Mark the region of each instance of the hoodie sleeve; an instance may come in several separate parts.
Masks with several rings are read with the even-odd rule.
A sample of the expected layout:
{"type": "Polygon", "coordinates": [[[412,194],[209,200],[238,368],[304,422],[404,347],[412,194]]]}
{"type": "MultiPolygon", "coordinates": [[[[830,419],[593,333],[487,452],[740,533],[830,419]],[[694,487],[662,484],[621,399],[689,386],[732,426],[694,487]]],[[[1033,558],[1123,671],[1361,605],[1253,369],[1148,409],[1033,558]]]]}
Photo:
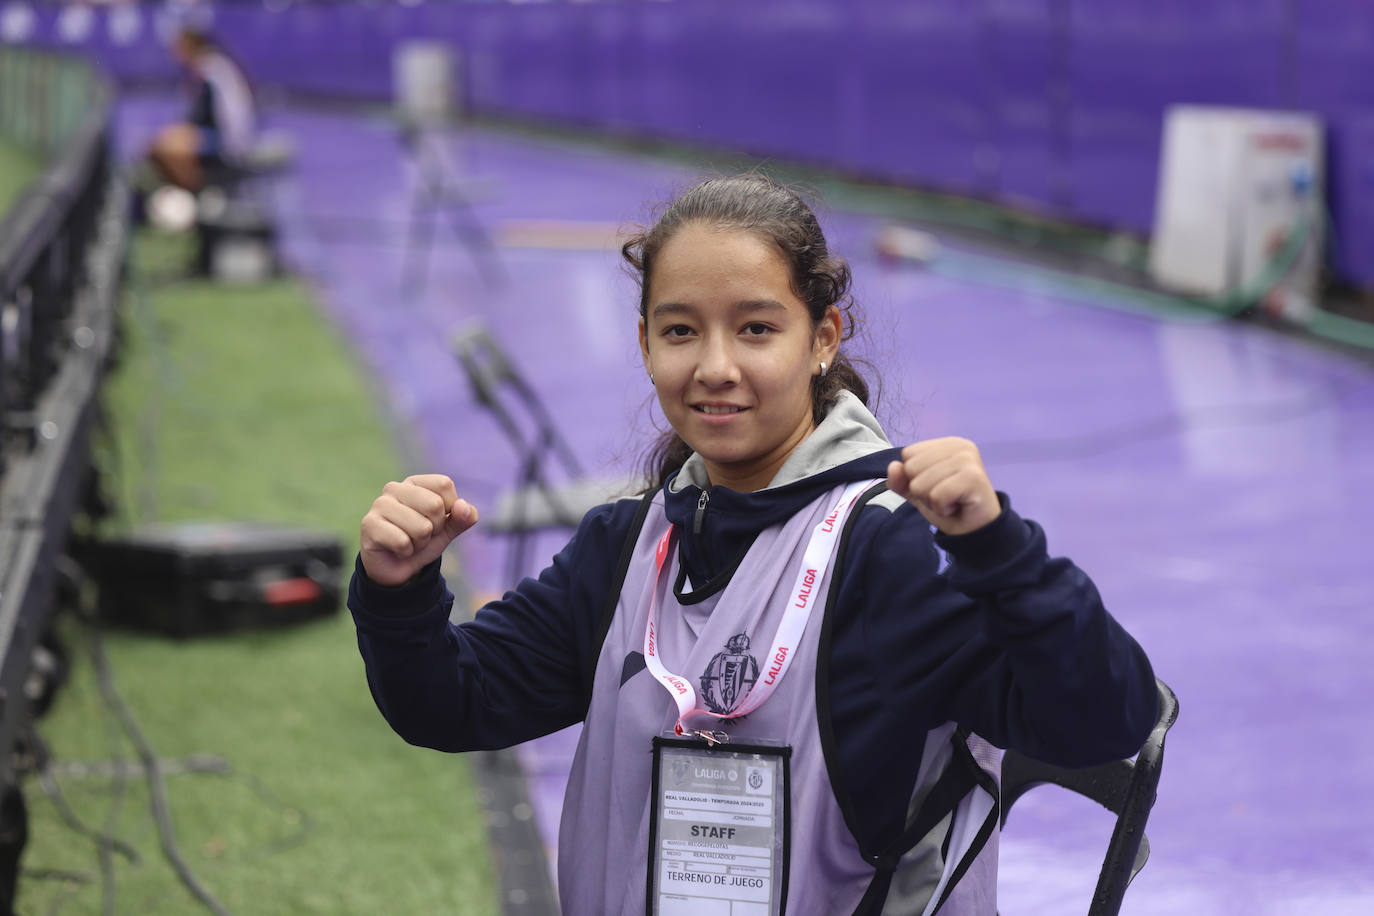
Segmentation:
{"type": "Polygon", "coordinates": [[[590,691],[589,674],[600,646],[596,644],[607,589],[634,506],[629,500],[593,509],[583,520],[573,537],[536,580],[527,578],[500,599],[484,606],[472,620],[456,624],[449,620],[454,599],[434,563],[404,586],[389,588],[370,582],[359,561],[355,566],[348,597],[370,690],[378,707],[392,728],[410,743],[446,751],[464,751],[506,747],[565,727],[584,718],[590,691]]]}
{"type": "Polygon", "coordinates": [[[1049,557],[1043,529],[1016,514],[1002,495],[1004,510],[998,519],[981,530],[960,536],[933,535],[921,515],[906,506],[894,511],[868,553],[866,598],[867,644],[894,698],[933,716],[927,727],[952,720],[996,744],[1060,766],[1089,766],[1137,752],[1155,722],[1157,700],[1153,672],[1144,651],[1109,613],[1091,579],[1068,559],[1049,557]],[[946,567],[935,545],[948,555],[946,567]]]}

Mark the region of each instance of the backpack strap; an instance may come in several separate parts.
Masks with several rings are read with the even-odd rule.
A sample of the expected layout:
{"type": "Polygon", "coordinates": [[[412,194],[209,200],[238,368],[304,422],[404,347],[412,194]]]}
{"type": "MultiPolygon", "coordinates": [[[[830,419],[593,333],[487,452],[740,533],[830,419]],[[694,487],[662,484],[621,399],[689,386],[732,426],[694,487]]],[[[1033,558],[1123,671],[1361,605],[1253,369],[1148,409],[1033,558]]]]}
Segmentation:
{"type": "Polygon", "coordinates": [[[974,757],[969,744],[969,731],[961,727],[955,730],[954,755],[959,764],[959,768],[964,770],[974,782],[991,796],[993,803],[971,845],[952,873],[931,916],[937,914],[955,888],[985,847],[998,827],[1000,816],[1000,788],[997,781],[974,757]]]}
{"type": "Polygon", "coordinates": [[[583,676],[589,692],[602,646],[613,620],[623,585],[638,538],[658,490],[650,489],[645,492],[629,525],[601,614],[595,638],[585,659],[583,676]]]}
{"type": "Polygon", "coordinates": [[[972,846],[951,875],[934,911],[938,911],[990,838],[997,825],[999,813],[999,790],[995,779],[976,762],[968,745],[969,731],[958,727],[951,738],[952,750],[951,760],[901,834],[883,848],[875,847],[855,829],[856,823],[848,791],[835,777],[839,769],[831,715],[829,691],[829,662],[833,615],[850,535],[863,507],[870,501],[888,491],[886,481],[880,481],[862,493],[848,517],[838,545],[818,650],[816,686],[816,706],[823,751],[832,780],[832,790],[864,857],[875,869],[875,875],[853,916],[877,916],[882,912],[895,872],[903,857],[953,812],[970,791],[980,786],[994,799],[993,810],[982,826],[972,846]]]}
{"type": "Polygon", "coordinates": [[[951,738],[952,756],[945,769],[902,834],[880,852],[866,856],[876,869],[875,875],[855,912],[855,916],[879,916],[883,910],[895,872],[903,857],[955,810],[966,795],[979,786],[992,796],[994,803],[973,842],[951,874],[932,913],[937,913],[986,845],[998,824],[1000,799],[996,781],[974,758],[968,744],[969,731],[958,727],[951,738]]]}
{"type": "Polygon", "coordinates": [[[871,848],[856,828],[857,819],[847,786],[840,779],[841,769],[831,710],[830,661],[840,582],[848,559],[850,537],[862,511],[869,502],[888,490],[886,481],[879,481],[861,494],[846,519],[837,545],[817,648],[815,680],[815,705],[822,752],[831,781],[831,789],[851,833],[860,844],[860,852],[870,861],[883,850],[871,848]]]}

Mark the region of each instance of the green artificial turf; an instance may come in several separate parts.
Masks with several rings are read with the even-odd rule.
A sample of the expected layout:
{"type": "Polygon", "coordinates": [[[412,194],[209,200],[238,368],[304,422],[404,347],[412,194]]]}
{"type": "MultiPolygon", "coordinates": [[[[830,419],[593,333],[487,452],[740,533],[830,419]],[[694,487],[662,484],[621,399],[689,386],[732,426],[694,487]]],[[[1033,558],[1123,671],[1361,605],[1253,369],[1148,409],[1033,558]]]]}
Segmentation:
{"type": "Polygon", "coordinates": [[[30,182],[37,178],[41,171],[41,164],[38,158],[0,137],[0,218],[1,220],[11,204],[30,182]]]}
{"type": "MultiPolygon", "coordinates": [[[[183,763],[187,755],[212,755],[231,767],[230,772],[168,773],[165,781],[180,853],[205,887],[234,914],[494,914],[498,911],[485,835],[466,759],[408,746],[386,726],[368,694],[351,621],[343,610],[331,618],[293,628],[184,641],[107,629],[101,637],[120,693],[160,759],[183,763]]],[[[287,280],[241,289],[176,278],[191,257],[185,240],[143,234],[136,241],[125,312],[123,353],[106,387],[111,432],[96,451],[117,511],[102,527],[115,532],[151,520],[253,519],[336,532],[350,558],[356,550],[357,523],[384,482],[402,472],[395,445],[355,360],[297,283],[287,280]]],[[[145,779],[136,774],[123,789],[108,769],[82,773],[72,766],[138,757],[101,695],[92,662],[93,631],[71,616],[60,627],[75,664],[72,677],[40,726],[63,795],[87,827],[108,832],[137,851],[137,864],[112,854],[116,914],[185,914],[208,912],[177,879],[161,850],[145,779]]],[[[66,826],[37,778],[24,782],[32,829],[22,864],[18,913],[102,913],[103,889],[98,843],[66,826]]]]}

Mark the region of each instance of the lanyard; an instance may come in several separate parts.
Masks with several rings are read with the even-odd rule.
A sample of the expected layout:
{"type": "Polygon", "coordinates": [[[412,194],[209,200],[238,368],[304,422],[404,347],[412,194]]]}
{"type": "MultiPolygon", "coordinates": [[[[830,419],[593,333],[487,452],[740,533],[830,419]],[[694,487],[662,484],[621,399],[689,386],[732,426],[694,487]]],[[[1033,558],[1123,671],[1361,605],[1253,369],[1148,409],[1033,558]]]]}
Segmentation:
{"type": "Polygon", "coordinates": [[[655,586],[651,592],[644,644],[644,655],[647,668],[672,696],[678,708],[679,716],[674,730],[677,735],[698,735],[712,745],[729,740],[724,732],[693,728],[689,720],[707,716],[722,720],[744,716],[760,707],[775,691],[789,667],[818,598],[813,593],[823,579],[832,559],[843,520],[857,498],[870,482],[864,481],[847,487],[831,512],[815,526],[791,591],[788,604],[766,657],[766,665],[742,702],[731,712],[722,714],[698,708],[696,692],[690,681],[669,671],[658,654],[657,597],[667,559],[675,537],[676,525],[670,526],[657,543],[655,558],[655,586]]]}

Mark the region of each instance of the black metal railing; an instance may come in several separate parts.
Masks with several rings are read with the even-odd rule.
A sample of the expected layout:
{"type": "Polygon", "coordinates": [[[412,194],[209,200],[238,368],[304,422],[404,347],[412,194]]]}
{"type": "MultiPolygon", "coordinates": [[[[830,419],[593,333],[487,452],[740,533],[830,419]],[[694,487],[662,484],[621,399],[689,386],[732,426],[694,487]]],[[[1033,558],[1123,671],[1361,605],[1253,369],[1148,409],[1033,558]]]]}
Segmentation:
{"type": "Polygon", "coordinates": [[[46,166],[0,216],[0,792],[13,793],[16,778],[14,750],[32,720],[26,690],[34,647],[50,620],[59,565],[73,517],[91,475],[91,439],[100,388],[114,340],[116,308],[127,239],[127,208],[112,156],[110,140],[111,91],[85,61],[49,57],[0,47],[0,133],[10,145],[33,152],[46,166]]]}

